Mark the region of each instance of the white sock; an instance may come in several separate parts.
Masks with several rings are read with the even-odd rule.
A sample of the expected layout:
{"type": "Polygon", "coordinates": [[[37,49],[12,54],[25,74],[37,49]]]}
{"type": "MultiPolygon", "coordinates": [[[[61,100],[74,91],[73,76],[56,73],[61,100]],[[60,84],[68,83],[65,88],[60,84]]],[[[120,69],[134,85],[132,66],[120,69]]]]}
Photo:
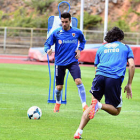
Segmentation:
{"type": "Polygon", "coordinates": [[[86,104],[86,102],[84,102],[82,103],[82,107],[83,109],[86,104]]]}
{"type": "Polygon", "coordinates": [[[98,102],[98,108],[101,109],[102,107],[102,103],[98,102]]]}
{"type": "Polygon", "coordinates": [[[84,131],[78,128],[76,132],[76,135],[78,133],[82,134],[83,132],[84,131]]]}
{"type": "Polygon", "coordinates": [[[56,99],[56,103],[59,104],[61,104],[61,101],[57,101],[56,99]]]}

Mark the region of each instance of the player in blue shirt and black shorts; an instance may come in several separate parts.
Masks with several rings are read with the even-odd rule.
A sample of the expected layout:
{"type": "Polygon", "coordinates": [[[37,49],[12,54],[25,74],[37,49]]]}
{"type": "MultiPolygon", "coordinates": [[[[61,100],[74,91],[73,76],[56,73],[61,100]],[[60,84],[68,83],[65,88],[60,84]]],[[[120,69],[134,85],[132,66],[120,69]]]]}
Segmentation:
{"type": "Polygon", "coordinates": [[[92,86],[90,92],[92,95],[92,100],[91,104],[86,110],[83,114],[80,124],[74,136],[75,140],[81,138],[81,134],[83,133],[83,128],[86,126],[90,119],[93,119],[98,109],[101,109],[107,112],[112,115],[117,115],[120,113],[122,105],[121,88],[122,82],[123,82],[126,70],[127,63],[128,61],[129,67],[129,71],[128,82],[124,89],[124,93],[126,90],[126,95],[127,99],[132,98],[132,93],[131,86],[134,74],[135,66],[134,62],[134,58],[132,50],[128,45],[122,43],[121,41],[123,40],[124,36],[124,32],[117,27],[115,27],[109,31],[105,37],[105,41],[107,41],[107,43],[100,47],[97,52],[96,54],[95,61],[94,66],[95,64],[95,78],[93,79],[92,86]],[[103,94],[105,97],[105,104],[100,103],[101,98],[102,100],[103,94]]]}
{"type": "Polygon", "coordinates": [[[78,28],[72,27],[70,25],[71,21],[71,17],[70,13],[66,12],[61,14],[61,19],[62,27],[58,28],[52,32],[52,33],[46,41],[44,45],[44,49],[47,54],[50,55],[52,54],[52,50],[51,47],[54,43],[55,45],[55,59],[56,83],[56,87],[55,91],[56,97],[56,103],[54,108],[54,112],[59,112],[59,110],[61,103],[61,91],[63,88],[65,73],[66,69],[68,69],[74,80],[78,88],[78,92],[82,103],[82,107],[84,111],[88,106],[86,104],[86,95],[84,85],[82,84],[81,77],[81,73],[78,61],[78,59],[80,56],[80,52],[84,49],[86,41],[82,32],[78,28]]]}

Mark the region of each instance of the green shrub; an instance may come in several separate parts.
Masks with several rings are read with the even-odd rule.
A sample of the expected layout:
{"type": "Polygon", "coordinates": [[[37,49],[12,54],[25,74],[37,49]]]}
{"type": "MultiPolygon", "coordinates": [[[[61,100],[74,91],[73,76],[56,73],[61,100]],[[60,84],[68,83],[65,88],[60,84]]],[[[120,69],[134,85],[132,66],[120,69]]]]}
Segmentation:
{"type": "MultiPolygon", "coordinates": [[[[87,29],[94,29],[92,28],[97,27],[101,24],[102,18],[98,15],[91,15],[87,12],[84,12],[84,16],[83,25],[84,27],[82,28],[87,29]]],[[[77,17],[78,21],[78,29],[80,26],[80,16],[77,17]]]]}
{"type": "Polygon", "coordinates": [[[108,27],[109,31],[112,27],[117,26],[118,27],[125,32],[129,32],[130,30],[130,28],[128,24],[125,20],[119,19],[118,21],[111,23],[113,22],[109,22],[108,27]]]}
{"type": "Polygon", "coordinates": [[[24,4],[25,3],[29,6],[30,6],[35,9],[36,9],[41,13],[45,12],[46,10],[53,1],[54,3],[54,0],[32,0],[29,2],[28,2],[24,0],[24,4]]]}
{"type": "Polygon", "coordinates": [[[28,14],[24,7],[20,7],[20,8],[13,12],[8,14],[4,14],[1,10],[0,13],[0,26],[15,27],[22,27],[37,28],[47,28],[47,25],[48,13],[44,13],[43,15],[39,15],[38,11],[37,10],[33,12],[29,15],[28,14]]]}

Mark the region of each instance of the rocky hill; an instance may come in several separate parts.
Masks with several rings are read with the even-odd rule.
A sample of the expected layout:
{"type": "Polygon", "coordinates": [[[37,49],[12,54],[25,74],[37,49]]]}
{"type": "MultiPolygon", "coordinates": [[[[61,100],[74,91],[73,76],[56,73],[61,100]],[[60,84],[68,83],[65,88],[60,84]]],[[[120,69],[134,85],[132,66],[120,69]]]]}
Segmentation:
{"type": "MultiPolygon", "coordinates": [[[[108,20],[111,24],[112,23],[120,19],[124,20],[128,24],[132,31],[140,31],[140,0],[109,0],[108,20]]],[[[27,10],[28,14],[30,15],[31,12],[35,10],[32,5],[28,5],[25,3],[32,1],[30,0],[0,0],[0,9],[5,13],[11,13],[17,9],[22,6],[23,7],[27,10]]],[[[100,15],[104,21],[105,2],[105,0],[84,0],[84,10],[91,14],[92,15],[100,15]]],[[[70,3],[71,7],[71,14],[74,16],[80,15],[81,0],[66,0],[70,3]]],[[[50,15],[54,15],[58,14],[58,10],[54,7],[57,7],[58,3],[56,0],[55,2],[51,3],[47,9],[46,7],[46,13],[47,11],[50,15]]],[[[12,13],[11,15],[11,21],[12,19],[12,13]]],[[[41,0],[43,1],[45,0],[41,0]]]]}
{"type": "MultiPolygon", "coordinates": [[[[108,13],[108,21],[111,23],[116,21],[120,19],[122,19],[126,21],[126,23],[128,23],[132,31],[136,31],[140,30],[140,0],[109,0],[108,13]]],[[[100,15],[104,21],[105,4],[105,0],[84,0],[84,9],[90,13],[90,14],[95,15],[100,15]]],[[[80,1],[82,0],[76,0],[75,5],[73,8],[74,14],[80,14],[79,7],[80,9],[80,1]]],[[[68,1],[71,2],[71,0],[68,1]]]]}

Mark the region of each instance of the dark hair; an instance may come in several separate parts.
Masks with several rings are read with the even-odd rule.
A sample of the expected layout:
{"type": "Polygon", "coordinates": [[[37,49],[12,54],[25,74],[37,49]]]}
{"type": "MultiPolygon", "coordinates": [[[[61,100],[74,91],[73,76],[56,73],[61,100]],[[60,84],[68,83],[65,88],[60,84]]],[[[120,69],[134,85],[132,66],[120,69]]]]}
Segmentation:
{"type": "Polygon", "coordinates": [[[61,18],[65,18],[63,19],[68,18],[69,18],[70,21],[71,19],[71,14],[67,12],[65,12],[61,14],[61,18]]]}
{"type": "Polygon", "coordinates": [[[108,32],[104,39],[106,41],[109,43],[119,40],[123,40],[124,38],[124,32],[120,29],[118,27],[114,27],[109,31],[108,32]]]}

